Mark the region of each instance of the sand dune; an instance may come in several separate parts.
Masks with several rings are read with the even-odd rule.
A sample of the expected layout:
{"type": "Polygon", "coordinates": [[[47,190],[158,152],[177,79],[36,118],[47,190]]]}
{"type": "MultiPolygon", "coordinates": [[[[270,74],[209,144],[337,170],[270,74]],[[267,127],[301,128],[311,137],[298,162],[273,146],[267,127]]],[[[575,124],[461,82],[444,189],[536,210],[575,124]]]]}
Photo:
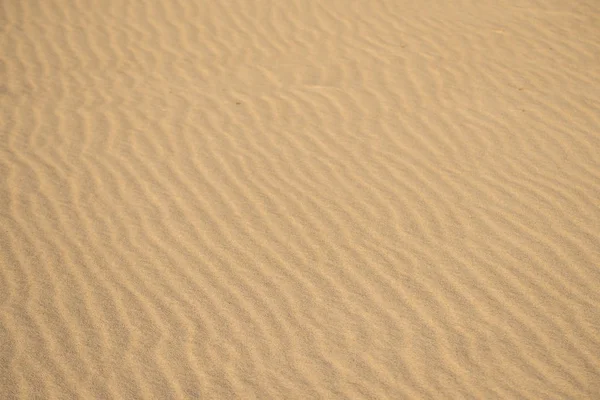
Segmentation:
{"type": "Polygon", "coordinates": [[[600,399],[600,3],[591,0],[515,1],[226,1],[158,0],[124,1],[5,0],[0,3],[0,399],[600,399]]]}

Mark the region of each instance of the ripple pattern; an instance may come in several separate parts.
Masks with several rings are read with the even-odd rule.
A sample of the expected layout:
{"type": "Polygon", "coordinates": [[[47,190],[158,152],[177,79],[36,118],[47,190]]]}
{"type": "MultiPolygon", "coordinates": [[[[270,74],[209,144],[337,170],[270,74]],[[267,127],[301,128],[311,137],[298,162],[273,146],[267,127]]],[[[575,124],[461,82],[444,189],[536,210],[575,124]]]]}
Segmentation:
{"type": "Polygon", "coordinates": [[[119,0],[4,0],[0,6],[0,399],[600,399],[600,13],[597,1],[407,1],[145,0],[134,2],[119,0]]]}

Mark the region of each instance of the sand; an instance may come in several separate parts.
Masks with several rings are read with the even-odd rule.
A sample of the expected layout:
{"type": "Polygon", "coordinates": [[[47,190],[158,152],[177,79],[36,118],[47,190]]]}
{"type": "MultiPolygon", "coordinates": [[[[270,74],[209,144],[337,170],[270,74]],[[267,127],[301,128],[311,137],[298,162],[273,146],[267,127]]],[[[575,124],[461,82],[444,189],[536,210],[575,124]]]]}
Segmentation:
{"type": "Polygon", "coordinates": [[[593,0],[376,1],[2,0],[0,22],[0,399],[600,399],[600,2],[593,0]]]}

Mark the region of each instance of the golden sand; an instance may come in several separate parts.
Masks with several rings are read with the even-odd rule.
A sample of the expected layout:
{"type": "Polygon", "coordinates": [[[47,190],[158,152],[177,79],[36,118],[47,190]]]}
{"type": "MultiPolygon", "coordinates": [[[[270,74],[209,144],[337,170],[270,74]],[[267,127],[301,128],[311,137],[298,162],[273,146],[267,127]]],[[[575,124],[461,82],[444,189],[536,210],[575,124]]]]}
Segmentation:
{"type": "Polygon", "coordinates": [[[593,0],[375,1],[3,0],[0,15],[0,399],[600,399],[600,2],[593,0]]]}

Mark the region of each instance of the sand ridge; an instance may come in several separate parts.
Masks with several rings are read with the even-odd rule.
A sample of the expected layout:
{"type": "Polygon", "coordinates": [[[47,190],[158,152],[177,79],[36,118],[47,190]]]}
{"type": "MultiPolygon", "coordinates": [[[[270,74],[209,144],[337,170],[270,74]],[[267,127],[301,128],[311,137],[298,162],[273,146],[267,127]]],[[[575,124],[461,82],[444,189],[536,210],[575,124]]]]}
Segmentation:
{"type": "Polygon", "coordinates": [[[99,1],[1,1],[0,6],[0,398],[363,399],[600,399],[600,88],[600,5],[594,1],[355,1],[99,1]]]}

